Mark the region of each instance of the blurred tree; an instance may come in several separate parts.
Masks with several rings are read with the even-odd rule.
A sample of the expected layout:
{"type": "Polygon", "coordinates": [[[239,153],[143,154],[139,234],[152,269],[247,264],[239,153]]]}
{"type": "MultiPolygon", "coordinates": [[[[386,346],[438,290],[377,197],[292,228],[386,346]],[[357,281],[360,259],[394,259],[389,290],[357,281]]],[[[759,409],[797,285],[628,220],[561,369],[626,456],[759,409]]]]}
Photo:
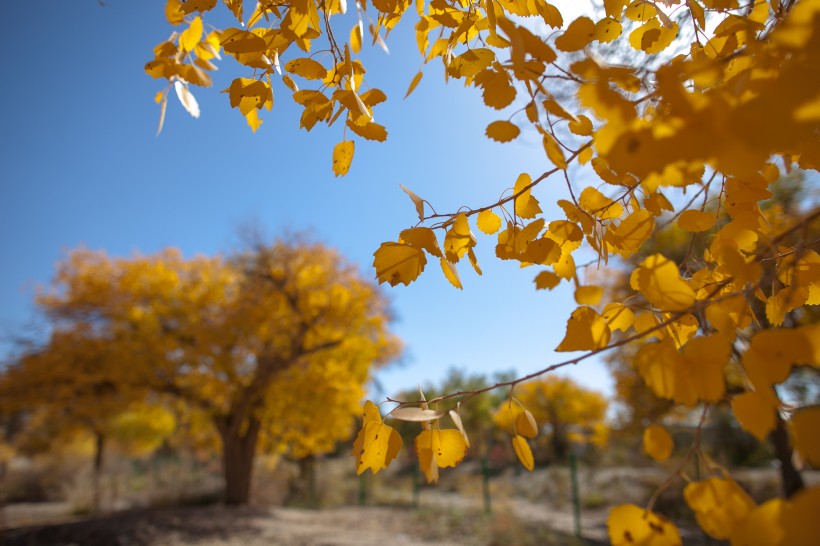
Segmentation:
{"type": "Polygon", "coordinates": [[[568,378],[551,375],[516,386],[513,396],[520,406],[512,401],[503,403],[495,415],[495,421],[501,427],[513,433],[513,421],[523,407],[531,412],[539,428],[548,438],[553,460],[565,462],[572,444],[588,444],[600,447],[607,443],[609,431],[606,421],[608,402],[601,393],[582,387],[568,378]]]}
{"type": "MultiPolygon", "coordinates": [[[[254,457],[258,450],[269,450],[299,456],[331,450],[337,441],[349,437],[371,366],[384,363],[396,355],[400,344],[386,329],[390,318],[385,300],[375,286],[365,281],[335,252],[319,244],[280,241],[268,246],[260,244],[229,259],[197,257],[186,261],[176,250],[124,259],[85,250],[74,251],[59,266],[54,289],[37,300],[60,332],[79,330],[117,356],[100,362],[113,394],[130,384],[181,400],[208,418],[220,438],[225,476],[225,501],[229,504],[248,503],[254,457]]],[[[41,351],[50,357],[58,348],[50,344],[41,351]]],[[[11,376],[6,380],[12,389],[18,380],[11,376]]],[[[102,408],[88,407],[93,416],[102,408]]]]}

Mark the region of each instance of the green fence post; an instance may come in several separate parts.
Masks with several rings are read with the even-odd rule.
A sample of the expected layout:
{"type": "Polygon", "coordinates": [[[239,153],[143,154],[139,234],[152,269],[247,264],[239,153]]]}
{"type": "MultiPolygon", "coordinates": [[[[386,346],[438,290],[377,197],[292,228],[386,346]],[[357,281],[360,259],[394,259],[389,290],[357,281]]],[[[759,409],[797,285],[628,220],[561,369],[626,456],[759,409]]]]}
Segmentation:
{"type": "Polygon", "coordinates": [[[368,476],[364,473],[359,477],[359,487],[358,502],[359,506],[364,506],[366,503],[367,490],[367,485],[366,481],[368,476]]]}
{"type": "Polygon", "coordinates": [[[581,537],[580,508],[580,503],[578,483],[577,472],[577,461],[575,453],[571,452],[569,456],[571,479],[572,499],[574,514],[574,520],[575,536],[579,538],[581,537]]]}
{"type": "Polygon", "coordinates": [[[413,496],[413,507],[418,508],[419,504],[420,484],[418,472],[418,466],[414,463],[412,466],[412,474],[413,496]]]}
{"type": "Polygon", "coordinates": [[[490,515],[492,513],[491,502],[490,483],[489,481],[490,477],[488,460],[486,456],[481,457],[482,484],[483,486],[483,491],[484,511],[486,515],[490,515]]]}

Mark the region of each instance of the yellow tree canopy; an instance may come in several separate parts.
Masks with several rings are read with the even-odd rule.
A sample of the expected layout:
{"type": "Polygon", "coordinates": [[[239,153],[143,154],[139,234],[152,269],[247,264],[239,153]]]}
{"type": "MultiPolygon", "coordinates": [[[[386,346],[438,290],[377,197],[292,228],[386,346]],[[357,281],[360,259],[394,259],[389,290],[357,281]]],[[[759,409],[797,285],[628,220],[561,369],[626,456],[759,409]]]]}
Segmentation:
{"type": "Polygon", "coordinates": [[[389,318],[385,301],[373,284],[363,281],[335,252],[320,245],[278,243],[226,259],[199,257],[187,259],[173,249],[155,255],[117,258],[86,250],[73,251],[60,265],[53,290],[40,296],[39,303],[58,324],[86,323],[115,356],[105,370],[116,386],[129,375],[153,391],[177,396],[213,420],[238,413],[262,420],[262,444],[268,449],[297,456],[331,450],[337,440],[349,437],[371,368],[395,356],[399,343],[387,330],[389,318]]]}

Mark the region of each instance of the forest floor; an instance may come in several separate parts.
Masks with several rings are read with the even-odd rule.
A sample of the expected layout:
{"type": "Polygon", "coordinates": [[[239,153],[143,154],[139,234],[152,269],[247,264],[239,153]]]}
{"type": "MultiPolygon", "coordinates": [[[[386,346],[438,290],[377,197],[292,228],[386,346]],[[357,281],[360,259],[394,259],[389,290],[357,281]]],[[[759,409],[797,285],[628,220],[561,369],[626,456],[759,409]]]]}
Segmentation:
{"type": "MultiPolygon", "coordinates": [[[[400,478],[390,482],[367,480],[367,506],[355,506],[355,489],[348,491],[347,502],[327,503],[332,491],[323,490],[325,506],[321,509],[258,506],[231,508],[219,505],[159,508],[135,508],[94,516],[72,516],[69,503],[10,504],[0,509],[0,546],[72,545],[95,546],[218,546],[298,546],[469,545],[474,546],[515,545],[593,546],[607,544],[607,516],[610,505],[628,502],[645,503],[649,484],[658,484],[663,474],[656,469],[612,468],[582,475],[581,539],[576,538],[572,503],[565,501],[569,475],[562,469],[503,475],[493,479],[492,515],[485,515],[480,485],[474,478],[434,488],[422,487],[413,503],[412,492],[400,478]]],[[[677,523],[686,545],[709,543],[695,525],[674,487],[660,498],[655,506],[677,523]]],[[[768,496],[776,474],[771,469],[739,473],[748,491],[768,496]]],[[[811,473],[809,482],[820,482],[820,473],[811,473]]]]}

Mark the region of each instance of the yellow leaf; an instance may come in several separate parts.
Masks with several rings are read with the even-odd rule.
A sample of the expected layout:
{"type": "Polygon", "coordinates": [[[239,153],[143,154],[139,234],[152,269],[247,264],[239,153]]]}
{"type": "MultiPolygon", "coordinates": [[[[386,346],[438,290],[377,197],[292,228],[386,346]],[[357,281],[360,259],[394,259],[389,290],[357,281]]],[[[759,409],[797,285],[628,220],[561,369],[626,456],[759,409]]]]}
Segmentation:
{"type": "Polygon", "coordinates": [[[568,125],[569,130],[578,136],[591,136],[593,132],[593,126],[591,121],[586,115],[578,114],[575,120],[571,120],[568,125]]]}
{"type": "Polygon", "coordinates": [[[410,96],[410,95],[415,89],[421,80],[423,76],[422,71],[419,71],[413,78],[410,83],[408,87],[407,91],[404,97],[405,99],[410,96]]]}
{"type": "Polygon", "coordinates": [[[638,251],[645,241],[651,237],[654,230],[655,222],[652,213],[643,209],[639,209],[628,216],[614,229],[607,230],[606,242],[612,246],[612,250],[623,257],[628,257],[638,251]]]}
{"type": "Polygon", "coordinates": [[[774,498],[753,509],[743,522],[737,524],[730,538],[731,546],[776,546],[788,544],[795,544],[795,542],[784,542],[784,530],[783,517],[787,502],[780,498],[774,498]]]}
{"type": "Polygon", "coordinates": [[[514,124],[508,121],[500,120],[489,124],[486,129],[486,136],[499,142],[509,142],[516,138],[520,133],[520,129],[514,124]]]}
{"type": "Polygon", "coordinates": [[[425,429],[415,438],[415,447],[421,468],[427,479],[428,483],[435,483],[438,479],[438,468],[454,467],[462,461],[467,452],[467,444],[461,432],[455,429],[438,430],[434,429],[425,429]]]}
{"type": "Polygon", "coordinates": [[[606,305],[603,310],[602,315],[611,331],[620,330],[625,332],[629,328],[631,327],[635,319],[634,314],[630,309],[622,304],[613,302],[606,305]]]}
{"type": "Polygon", "coordinates": [[[597,22],[595,26],[595,32],[594,39],[602,43],[610,43],[619,37],[623,29],[622,26],[618,20],[610,17],[607,17],[597,22]]]}
{"type": "Polygon", "coordinates": [[[563,18],[559,10],[554,6],[544,1],[538,1],[536,4],[537,9],[543,20],[547,25],[555,29],[563,27],[563,18]]]}
{"type": "Polygon", "coordinates": [[[731,353],[731,346],[727,337],[718,333],[708,336],[695,337],[685,345],[682,355],[689,372],[690,380],[700,400],[717,403],[722,399],[725,392],[725,383],[723,371],[729,360],[731,353]]]}
{"type": "Polygon", "coordinates": [[[820,486],[814,485],[795,494],[783,509],[782,526],[785,535],[782,544],[786,546],[817,546],[817,516],[820,512],[820,486]]]}
{"type": "Polygon", "coordinates": [[[546,289],[551,290],[557,286],[561,282],[561,277],[552,272],[548,271],[542,271],[535,277],[534,281],[536,285],[536,289],[539,290],[546,289]]]}
{"type": "MultiPolygon", "coordinates": [[[[683,346],[696,334],[699,329],[700,325],[697,319],[694,315],[688,313],[666,324],[666,330],[675,345],[678,349],[683,346]]],[[[665,313],[664,319],[668,321],[671,317],[665,313]]]]}
{"type": "Polygon", "coordinates": [[[820,424],[820,406],[810,406],[799,410],[795,413],[790,422],[792,432],[794,440],[794,446],[800,454],[805,462],[815,468],[820,468],[820,424]]]}
{"type": "Polygon", "coordinates": [[[595,37],[595,23],[587,17],[582,16],[576,19],[572,22],[564,33],[555,40],[555,46],[562,51],[577,51],[587,46],[595,37]]]}
{"type": "Polygon", "coordinates": [[[535,438],[538,433],[538,428],[536,420],[530,411],[524,409],[516,416],[515,423],[515,429],[517,434],[528,438],[535,438]]]}
{"type": "Polygon", "coordinates": [[[420,197],[410,190],[404,186],[400,184],[400,188],[410,197],[414,204],[418,215],[420,220],[424,220],[424,206],[423,201],[420,197]]]}
{"type": "Polygon", "coordinates": [[[479,213],[477,217],[477,226],[479,230],[489,235],[495,234],[500,229],[502,222],[501,218],[491,210],[487,209],[479,213]]]}
{"type": "Polygon", "coordinates": [[[166,18],[171,25],[175,26],[181,24],[184,20],[184,14],[181,10],[182,4],[181,0],[168,0],[165,7],[165,12],[166,18]]]}
{"type": "Polygon", "coordinates": [[[780,326],[784,321],[787,314],[792,311],[806,304],[809,297],[809,289],[804,287],[789,286],[780,290],[766,301],[766,317],[773,326],[780,326]]]}
{"type": "Polygon", "coordinates": [[[531,177],[527,173],[522,173],[516,180],[513,191],[514,194],[521,194],[515,199],[514,208],[515,214],[522,218],[528,219],[533,218],[541,212],[537,199],[531,195],[531,189],[523,190],[532,183],[531,177]]]}
{"type": "Polygon", "coordinates": [[[605,11],[607,16],[616,19],[620,19],[624,8],[627,4],[629,0],[604,0],[603,4],[604,4],[605,11]]]}
{"type": "Polygon", "coordinates": [[[356,459],[357,475],[369,468],[373,474],[388,466],[397,455],[403,443],[400,434],[391,427],[383,423],[378,408],[369,400],[365,403],[363,424],[354,443],[352,454],[356,459]]]}
{"type": "Polygon", "coordinates": [[[562,254],[560,246],[553,240],[546,237],[541,237],[527,243],[525,250],[516,258],[523,263],[549,265],[554,263],[559,260],[562,254]]]}
{"type": "Polygon", "coordinates": [[[447,68],[447,73],[454,78],[473,78],[480,72],[488,67],[495,59],[495,53],[491,50],[487,48],[475,48],[466,51],[452,60],[447,68]]]}
{"type": "Polygon", "coordinates": [[[689,507],[694,511],[698,523],[705,532],[714,538],[724,540],[730,537],[738,524],[742,523],[756,506],[753,500],[733,479],[710,478],[699,482],[690,482],[684,489],[684,497],[689,507]]]}
{"type": "Polygon", "coordinates": [[[521,463],[527,470],[532,471],[534,468],[534,458],[530,447],[526,439],[520,435],[515,435],[512,439],[512,445],[515,453],[521,463]]]}
{"type": "Polygon", "coordinates": [[[326,78],[327,74],[327,69],[317,61],[309,58],[299,58],[289,61],[285,66],[285,70],[290,73],[298,75],[309,80],[322,80],[326,78]]]}
{"type": "Polygon", "coordinates": [[[358,23],[351,29],[349,41],[351,49],[356,53],[360,53],[362,46],[363,35],[362,32],[362,26],[358,23]]]}
{"type": "Polygon", "coordinates": [[[674,441],[665,428],[659,425],[651,425],[644,430],[643,437],[643,448],[646,453],[656,461],[663,461],[669,458],[674,448],[674,441]]]}
{"type": "Polygon", "coordinates": [[[483,99],[486,105],[496,109],[501,109],[509,105],[515,98],[517,93],[514,87],[510,81],[509,75],[505,72],[500,72],[488,69],[479,73],[475,79],[475,83],[483,89],[483,99]]]}
{"type": "Polygon", "coordinates": [[[452,224],[445,234],[444,244],[445,256],[450,262],[457,263],[475,243],[475,239],[470,230],[468,219],[464,213],[458,213],[454,219],[452,224]]]}
{"type": "Polygon", "coordinates": [[[610,330],[603,318],[593,309],[589,307],[578,307],[572,314],[568,321],[565,337],[555,350],[561,352],[595,350],[605,348],[609,342],[611,335],[610,330]]]}
{"type": "Polygon", "coordinates": [[[587,285],[585,286],[578,286],[574,294],[575,301],[580,305],[597,305],[600,301],[603,295],[603,290],[600,286],[587,285]]]}
{"type": "Polygon", "coordinates": [[[267,44],[265,40],[256,34],[241,29],[233,28],[227,28],[222,34],[220,38],[220,44],[224,50],[234,56],[246,54],[257,53],[261,56],[267,49],[267,44]]]}
{"type": "MultiPolygon", "coordinates": [[[[646,53],[651,54],[658,53],[670,45],[678,33],[678,27],[676,23],[672,22],[670,27],[662,26],[657,18],[653,18],[643,25],[631,32],[629,38],[630,45],[635,49],[642,50],[646,53]]],[[[646,2],[642,2],[643,4],[653,7],[655,6],[646,2]]]]}
{"type": "Polygon", "coordinates": [[[195,11],[204,12],[214,8],[216,6],[217,0],[186,0],[181,6],[180,10],[186,14],[189,14],[195,11]]]}
{"type": "Polygon", "coordinates": [[[632,504],[615,506],[610,511],[607,522],[609,536],[612,546],[682,546],[681,538],[677,527],[664,517],[632,504]]]}
{"type": "Polygon", "coordinates": [[[654,192],[645,199],[644,200],[644,207],[651,212],[656,217],[661,215],[664,210],[673,211],[674,208],[667,198],[661,192],[654,192]]]}
{"type": "Polygon", "coordinates": [[[382,141],[386,140],[387,136],[387,131],[383,126],[370,121],[369,121],[363,125],[358,124],[348,119],[347,125],[354,133],[369,140],[382,141]]]}
{"type": "Polygon", "coordinates": [[[619,218],[623,212],[623,206],[619,203],[610,199],[592,186],[584,188],[578,199],[578,203],[581,208],[596,217],[602,220],[609,220],[619,218]]]}
{"type": "Polygon", "coordinates": [[[243,21],[243,0],[222,0],[241,24],[243,21]]]}
{"type": "Polygon", "coordinates": [[[741,427],[762,442],[766,439],[771,431],[776,427],[776,401],[772,394],[762,391],[747,391],[733,397],[732,402],[732,411],[741,427]]]}
{"type": "Polygon", "coordinates": [[[179,35],[179,46],[184,51],[193,51],[196,45],[198,44],[202,37],[203,31],[203,25],[201,17],[197,16],[190,24],[188,28],[179,35]]]}
{"type": "Polygon", "coordinates": [[[692,306],[695,300],[695,295],[688,283],[681,278],[676,264],[672,261],[660,254],[655,254],[646,258],[631,275],[630,284],[633,289],[639,291],[654,307],[666,311],[678,311],[685,310],[692,306]]]}
{"type": "Polygon", "coordinates": [[[459,289],[463,288],[456,268],[454,264],[450,262],[445,258],[441,256],[440,261],[440,265],[443,272],[446,278],[455,288],[459,289]]]}
{"type": "Polygon", "coordinates": [[[263,120],[259,118],[258,110],[252,108],[245,116],[246,121],[254,134],[256,132],[263,122],[263,120]]]}
{"type": "Polygon", "coordinates": [[[742,363],[750,379],[757,389],[762,390],[786,380],[791,372],[793,365],[800,364],[817,365],[812,342],[816,335],[809,330],[803,328],[773,329],[760,330],[752,339],[748,350],[743,354],[742,363]]]}
{"type": "Polygon", "coordinates": [[[401,283],[408,285],[416,279],[424,269],[426,262],[424,251],[407,244],[387,242],[380,245],[379,249],[375,252],[373,265],[376,270],[376,275],[379,283],[388,282],[393,286],[401,283]]]}
{"type": "Polygon", "coordinates": [[[550,133],[545,133],[543,136],[543,146],[548,157],[559,169],[567,169],[567,163],[559,144],[555,138],[550,133]]]}
{"type": "Polygon", "coordinates": [[[629,4],[629,6],[624,14],[627,19],[638,22],[646,22],[654,18],[657,14],[657,9],[654,4],[641,0],[632,0],[629,4]]]}
{"type": "Polygon", "coordinates": [[[239,109],[242,115],[246,116],[253,109],[259,109],[273,102],[272,90],[266,81],[241,78],[236,78],[232,82],[230,87],[223,91],[229,94],[230,102],[231,106],[239,109]]]}
{"type": "Polygon", "coordinates": [[[714,213],[710,213],[697,210],[686,210],[679,216],[677,223],[678,228],[690,232],[700,232],[707,231],[715,225],[717,219],[714,213]]]}
{"type": "Polygon", "coordinates": [[[345,176],[349,170],[354,154],[354,141],[349,140],[338,143],[334,148],[332,159],[332,169],[335,176],[345,176]]]}
{"type": "Polygon", "coordinates": [[[417,227],[404,230],[400,233],[400,241],[425,250],[432,255],[438,257],[442,257],[442,253],[437,241],[435,234],[431,228],[423,227],[417,227]]]}
{"type": "MultiPolygon", "coordinates": [[[[658,397],[673,400],[681,405],[692,406],[697,402],[697,394],[691,383],[688,369],[683,359],[671,341],[667,340],[661,342],[649,343],[641,347],[635,357],[635,363],[643,380],[658,397]]],[[[636,320],[636,330],[638,330],[638,325],[636,320]]]]}

